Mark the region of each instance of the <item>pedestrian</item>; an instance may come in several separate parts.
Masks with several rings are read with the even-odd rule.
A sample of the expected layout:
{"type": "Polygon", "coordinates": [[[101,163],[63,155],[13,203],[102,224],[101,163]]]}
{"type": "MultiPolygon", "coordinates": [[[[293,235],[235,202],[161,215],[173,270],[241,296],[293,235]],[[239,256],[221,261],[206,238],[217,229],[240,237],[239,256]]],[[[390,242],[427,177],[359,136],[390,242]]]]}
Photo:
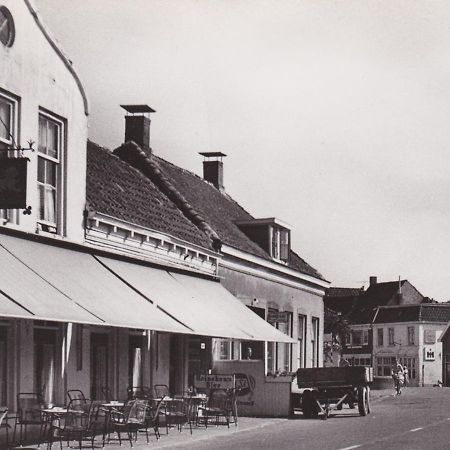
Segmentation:
{"type": "Polygon", "coordinates": [[[396,361],[392,368],[391,373],[394,383],[395,395],[401,395],[401,389],[404,384],[405,380],[405,375],[403,366],[400,364],[399,360],[396,360],[396,361]]]}

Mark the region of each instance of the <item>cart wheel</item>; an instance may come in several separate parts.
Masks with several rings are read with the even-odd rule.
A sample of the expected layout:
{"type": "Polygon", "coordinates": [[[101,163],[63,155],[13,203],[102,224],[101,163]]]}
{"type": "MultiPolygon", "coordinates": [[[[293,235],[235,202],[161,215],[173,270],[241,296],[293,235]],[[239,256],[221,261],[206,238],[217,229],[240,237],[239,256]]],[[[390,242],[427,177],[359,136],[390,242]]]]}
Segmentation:
{"type": "Polygon", "coordinates": [[[318,393],[315,389],[311,393],[311,414],[313,418],[317,418],[320,410],[317,403],[318,393]]]}
{"type": "Polygon", "coordinates": [[[310,390],[305,390],[302,395],[302,408],[303,416],[306,418],[310,418],[312,414],[312,395],[310,390]]]}
{"type": "Polygon", "coordinates": [[[359,413],[361,416],[365,416],[369,413],[368,408],[369,408],[367,400],[368,400],[367,387],[363,386],[358,388],[358,407],[359,413]]]}
{"type": "Polygon", "coordinates": [[[341,411],[343,407],[342,403],[340,404],[335,408],[340,411],[340,409],[341,411]]]}
{"type": "Polygon", "coordinates": [[[367,412],[369,415],[371,411],[370,404],[370,387],[368,386],[366,387],[367,403],[367,412]]]}

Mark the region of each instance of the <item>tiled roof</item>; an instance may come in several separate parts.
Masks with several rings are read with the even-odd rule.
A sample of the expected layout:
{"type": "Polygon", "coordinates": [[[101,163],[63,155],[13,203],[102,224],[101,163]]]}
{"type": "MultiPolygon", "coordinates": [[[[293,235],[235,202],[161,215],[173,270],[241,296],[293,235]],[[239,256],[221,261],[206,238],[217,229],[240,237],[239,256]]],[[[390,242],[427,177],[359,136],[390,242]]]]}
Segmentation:
{"type": "Polygon", "coordinates": [[[354,288],[334,287],[330,287],[326,289],[326,295],[328,298],[341,297],[351,297],[358,296],[365,292],[363,287],[359,288],[354,288]]]}
{"type": "Polygon", "coordinates": [[[210,249],[211,241],[191,221],[186,218],[175,204],[155,186],[153,182],[139,171],[128,164],[122,161],[108,150],[88,141],[87,154],[87,176],[86,193],[89,204],[95,211],[141,226],[168,234],[188,242],[210,249]]]}
{"type": "MultiPolygon", "coordinates": [[[[216,236],[225,244],[242,251],[269,260],[273,260],[268,253],[244,234],[235,223],[235,221],[252,219],[254,218],[229,196],[195,174],[179,167],[153,154],[149,155],[132,142],[128,142],[114,151],[120,158],[138,168],[156,184],[164,193],[170,197],[186,216],[214,241],[216,236]]],[[[292,251],[289,258],[288,266],[295,270],[320,279],[324,279],[318,272],[294,252],[292,251]]]]}
{"type": "Polygon", "coordinates": [[[450,319],[450,305],[444,304],[421,304],[419,305],[393,306],[381,307],[379,310],[374,322],[378,324],[385,323],[408,322],[434,322],[447,323],[450,319]]]}

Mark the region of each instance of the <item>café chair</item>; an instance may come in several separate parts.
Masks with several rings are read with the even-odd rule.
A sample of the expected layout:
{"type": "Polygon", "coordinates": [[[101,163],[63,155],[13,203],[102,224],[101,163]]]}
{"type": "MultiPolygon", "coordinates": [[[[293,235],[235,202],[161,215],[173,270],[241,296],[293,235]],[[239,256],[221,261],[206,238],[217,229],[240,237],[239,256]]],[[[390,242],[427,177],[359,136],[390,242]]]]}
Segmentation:
{"type": "Polygon", "coordinates": [[[10,427],[8,423],[8,408],[1,405],[0,410],[0,429],[5,427],[6,431],[6,447],[8,450],[9,446],[9,429],[10,427]]]}
{"type": "Polygon", "coordinates": [[[157,384],[155,385],[154,386],[154,394],[155,398],[171,397],[170,396],[169,389],[167,385],[163,384],[157,384]]]}
{"type": "Polygon", "coordinates": [[[27,429],[29,425],[40,425],[40,437],[41,439],[44,427],[44,422],[42,413],[43,405],[42,397],[36,393],[19,393],[17,396],[17,413],[14,428],[13,437],[13,441],[16,442],[16,437],[17,427],[19,427],[19,445],[23,446],[23,440],[27,438],[27,429]]]}
{"type": "Polygon", "coordinates": [[[206,406],[200,406],[199,409],[202,413],[202,420],[207,428],[211,418],[211,421],[217,426],[221,424],[225,424],[229,427],[233,413],[233,406],[229,394],[225,390],[219,389],[211,390],[206,406]]]}
{"type": "Polygon", "coordinates": [[[129,386],[127,389],[127,394],[128,400],[138,399],[143,400],[148,400],[152,397],[151,396],[150,388],[149,388],[145,386],[129,386]]]}

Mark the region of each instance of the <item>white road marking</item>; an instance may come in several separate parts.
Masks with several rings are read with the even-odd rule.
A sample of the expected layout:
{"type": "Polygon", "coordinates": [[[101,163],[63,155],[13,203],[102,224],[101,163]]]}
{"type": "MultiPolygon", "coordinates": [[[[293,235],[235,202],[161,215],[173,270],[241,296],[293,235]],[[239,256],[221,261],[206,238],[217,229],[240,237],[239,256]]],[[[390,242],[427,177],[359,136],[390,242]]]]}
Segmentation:
{"type": "Polygon", "coordinates": [[[415,428],[408,431],[412,432],[415,432],[423,429],[423,427],[419,427],[417,428],[415,428]]]}
{"type": "Polygon", "coordinates": [[[355,445],[348,447],[340,449],[341,450],[348,450],[355,449],[361,447],[361,446],[362,445],[359,444],[355,445]]]}

